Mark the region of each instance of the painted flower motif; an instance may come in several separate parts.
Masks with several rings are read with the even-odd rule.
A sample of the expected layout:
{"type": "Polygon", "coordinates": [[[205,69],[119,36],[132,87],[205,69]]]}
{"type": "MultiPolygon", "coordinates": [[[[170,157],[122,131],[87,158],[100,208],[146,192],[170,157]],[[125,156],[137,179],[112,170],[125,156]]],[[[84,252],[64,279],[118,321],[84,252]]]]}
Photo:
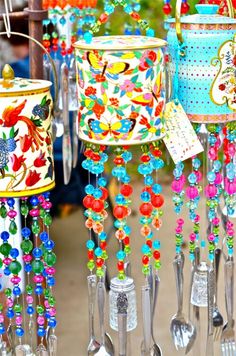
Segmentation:
{"type": "Polygon", "coordinates": [[[104,113],[105,109],[105,107],[104,106],[99,104],[100,103],[95,102],[95,103],[92,109],[95,114],[98,118],[104,113]]]}
{"type": "Polygon", "coordinates": [[[97,74],[96,76],[95,74],[95,79],[97,83],[105,82],[106,81],[106,77],[105,76],[101,74],[97,74]]]}
{"type": "Polygon", "coordinates": [[[19,138],[20,142],[20,145],[22,152],[26,152],[31,148],[32,142],[32,137],[28,136],[30,135],[25,134],[24,136],[20,136],[19,138]]]}
{"type": "Polygon", "coordinates": [[[9,153],[6,141],[5,140],[0,138],[0,170],[5,168],[9,161],[9,153]]]}
{"type": "Polygon", "coordinates": [[[6,107],[4,111],[3,112],[1,120],[0,119],[0,124],[1,124],[5,127],[11,127],[15,125],[19,120],[21,120],[25,121],[25,119],[30,120],[24,116],[20,116],[20,114],[24,108],[26,103],[26,100],[24,100],[21,104],[15,107],[10,106],[6,107]]]}
{"type": "Polygon", "coordinates": [[[91,86],[90,86],[86,88],[85,91],[85,95],[88,96],[92,95],[96,95],[96,89],[91,86]]]}
{"type": "Polygon", "coordinates": [[[24,162],[25,162],[26,158],[22,157],[24,156],[22,155],[18,157],[17,158],[16,154],[13,154],[12,158],[11,156],[12,164],[12,170],[15,172],[17,172],[21,167],[24,162]]]}
{"type": "Polygon", "coordinates": [[[37,170],[31,171],[33,170],[29,170],[29,172],[26,178],[25,183],[27,187],[30,187],[36,184],[41,178],[40,179],[40,174],[35,171],[37,170]]]}
{"type": "Polygon", "coordinates": [[[116,98],[110,98],[110,102],[112,106],[118,107],[119,105],[119,100],[116,98]]]}
{"type": "Polygon", "coordinates": [[[125,80],[123,84],[120,87],[121,91],[126,91],[124,92],[129,93],[133,91],[135,87],[135,84],[133,83],[129,80],[125,80]]]}
{"type": "Polygon", "coordinates": [[[156,53],[152,50],[149,50],[145,51],[140,60],[139,69],[141,71],[145,71],[151,67],[152,65],[156,61],[157,57],[156,53]]]}
{"type": "Polygon", "coordinates": [[[45,95],[40,104],[35,105],[32,111],[32,114],[39,117],[42,120],[46,120],[48,118],[49,114],[49,106],[50,108],[51,99],[47,99],[47,95],[46,97],[45,95]]]}
{"type": "Polygon", "coordinates": [[[38,156],[34,161],[34,166],[37,167],[42,167],[46,165],[45,152],[44,153],[40,152],[39,158],[38,156]]]}

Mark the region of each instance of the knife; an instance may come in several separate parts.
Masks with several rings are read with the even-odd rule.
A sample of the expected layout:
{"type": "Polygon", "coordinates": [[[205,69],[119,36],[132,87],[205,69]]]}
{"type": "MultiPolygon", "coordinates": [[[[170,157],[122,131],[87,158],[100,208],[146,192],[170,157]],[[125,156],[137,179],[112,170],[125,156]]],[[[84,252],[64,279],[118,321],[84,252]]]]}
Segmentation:
{"type": "Polygon", "coordinates": [[[72,166],[72,152],[70,132],[69,117],[69,109],[68,90],[69,86],[68,79],[69,72],[67,64],[64,62],[61,66],[61,73],[60,77],[61,81],[62,105],[63,114],[62,112],[64,128],[63,141],[62,147],[63,149],[63,166],[64,180],[64,184],[68,184],[71,176],[72,166]]]}

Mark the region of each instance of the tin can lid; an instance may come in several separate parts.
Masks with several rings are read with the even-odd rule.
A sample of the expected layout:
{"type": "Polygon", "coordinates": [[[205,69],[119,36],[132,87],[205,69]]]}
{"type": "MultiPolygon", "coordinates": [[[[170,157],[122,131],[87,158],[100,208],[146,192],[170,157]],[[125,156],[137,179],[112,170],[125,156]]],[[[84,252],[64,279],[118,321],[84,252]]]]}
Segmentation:
{"type": "Polygon", "coordinates": [[[120,278],[115,277],[113,278],[112,278],[110,283],[110,287],[112,291],[120,292],[121,291],[127,292],[133,289],[134,287],[134,280],[132,278],[128,277],[127,277],[123,280],[118,279],[120,278]]]}
{"type": "Polygon", "coordinates": [[[108,50],[111,51],[116,50],[120,50],[124,51],[126,50],[145,49],[163,47],[167,45],[167,42],[161,39],[153,37],[141,36],[130,36],[122,35],[120,36],[102,36],[94,37],[91,43],[87,44],[85,40],[81,40],[74,43],[74,47],[80,49],[104,50],[108,50]]]}
{"type": "Polygon", "coordinates": [[[22,93],[26,94],[24,95],[37,93],[45,90],[49,88],[53,84],[49,81],[43,80],[35,80],[31,79],[19,78],[20,77],[15,78],[13,69],[12,69],[10,65],[6,64],[3,69],[2,72],[2,77],[0,80],[0,96],[7,96],[18,95],[22,93]]]}

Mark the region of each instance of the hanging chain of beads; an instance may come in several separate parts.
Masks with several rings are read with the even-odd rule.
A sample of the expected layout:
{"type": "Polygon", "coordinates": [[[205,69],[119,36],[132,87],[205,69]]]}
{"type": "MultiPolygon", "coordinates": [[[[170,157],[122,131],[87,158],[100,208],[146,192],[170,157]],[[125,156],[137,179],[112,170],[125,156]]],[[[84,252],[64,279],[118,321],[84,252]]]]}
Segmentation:
{"type": "MultiPolygon", "coordinates": [[[[164,0],[164,4],[162,9],[164,14],[166,18],[169,18],[171,16],[172,8],[171,4],[171,0],[164,0]]],[[[182,0],[181,9],[181,15],[185,15],[189,12],[190,8],[190,6],[187,0],[182,0]]]]}

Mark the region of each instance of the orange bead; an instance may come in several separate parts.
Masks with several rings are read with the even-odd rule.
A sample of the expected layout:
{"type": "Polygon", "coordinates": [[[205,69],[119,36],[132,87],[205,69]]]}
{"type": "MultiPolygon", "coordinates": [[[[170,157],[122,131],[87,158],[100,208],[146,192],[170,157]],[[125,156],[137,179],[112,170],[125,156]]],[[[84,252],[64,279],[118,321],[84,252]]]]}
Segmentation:
{"type": "Polygon", "coordinates": [[[142,236],[148,236],[151,232],[151,228],[149,226],[146,225],[142,226],[142,227],[140,231],[142,236]]]}
{"type": "Polygon", "coordinates": [[[85,226],[89,229],[91,229],[93,226],[93,220],[90,218],[88,218],[85,222],[85,226]]]}
{"type": "Polygon", "coordinates": [[[115,234],[116,238],[119,240],[123,240],[124,239],[126,235],[124,231],[122,230],[117,230],[115,234]]]}
{"type": "Polygon", "coordinates": [[[93,225],[93,229],[95,233],[100,234],[103,230],[104,228],[102,224],[97,222],[98,223],[94,223],[93,225]]]}

